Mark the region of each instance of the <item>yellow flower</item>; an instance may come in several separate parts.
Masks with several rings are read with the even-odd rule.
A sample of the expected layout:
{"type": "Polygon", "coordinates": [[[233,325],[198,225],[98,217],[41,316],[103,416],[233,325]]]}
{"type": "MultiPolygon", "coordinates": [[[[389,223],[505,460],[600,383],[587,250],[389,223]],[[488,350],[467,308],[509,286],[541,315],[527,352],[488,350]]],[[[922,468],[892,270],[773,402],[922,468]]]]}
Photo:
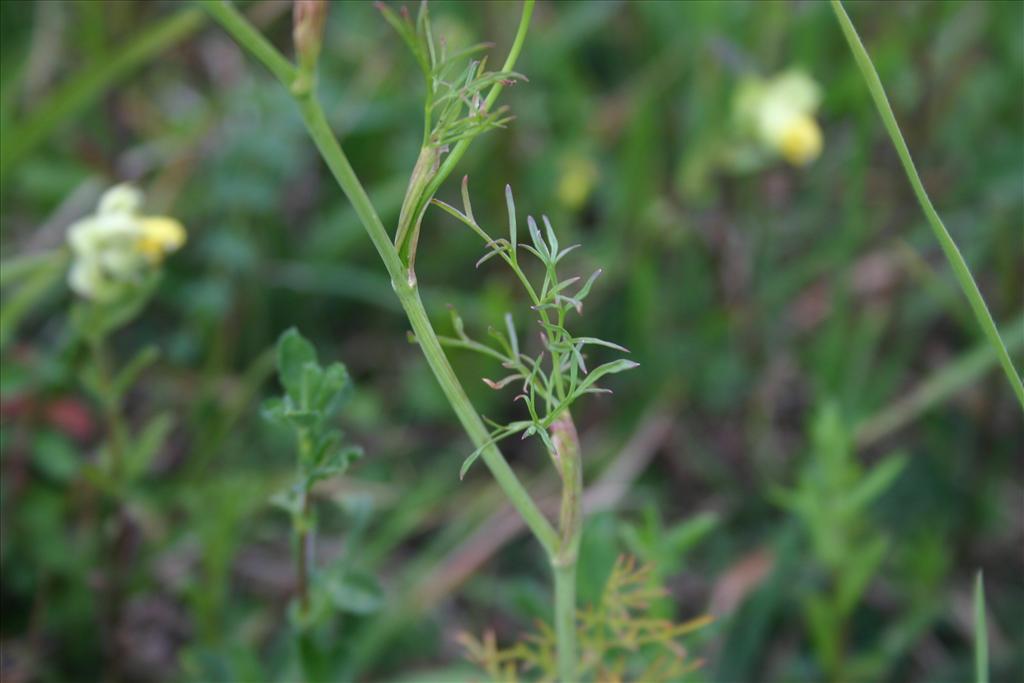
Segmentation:
{"type": "Polygon", "coordinates": [[[793,118],[789,121],[780,134],[778,146],[783,157],[792,164],[798,166],[804,166],[816,159],[820,154],[823,146],[822,133],[817,121],[811,116],[804,114],[793,118]]]}
{"type": "Polygon", "coordinates": [[[69,228],[68,239],[74,258],[68,277],[69,284],[74,291],[83,297],[99,301],[109,301],[116,298],[127,288],[138,282],[162,261],[165,255],[179,249],[186,241],[186,231],[178,221],[167,217],[141,215],[139,211],[142,201],[142,193],[129,185],[119,185],[110,189],[101,197],[96,213],[79,220],[69,228]]]}
{"type": "Polygon", "coordinates": [[[145,217],[140,220],[141,235],[137,244],[138,248],[152,264],[160,263],[165,255],[179,249],[186,242],[186,233],[184,227],[177,220],[166,217],[145,217]]]}
{"type": "Polygon", "coordinates": [[[793,165],[804,166],[815,160],[821,153],[823,146],[822,130],[814,117],[822,99],[819,85],[802,71],[790,70],[770,79],[748,78],[739,85],[734,104],[734,114],[738,124],[766,151],[780,156],[793,165]]]}

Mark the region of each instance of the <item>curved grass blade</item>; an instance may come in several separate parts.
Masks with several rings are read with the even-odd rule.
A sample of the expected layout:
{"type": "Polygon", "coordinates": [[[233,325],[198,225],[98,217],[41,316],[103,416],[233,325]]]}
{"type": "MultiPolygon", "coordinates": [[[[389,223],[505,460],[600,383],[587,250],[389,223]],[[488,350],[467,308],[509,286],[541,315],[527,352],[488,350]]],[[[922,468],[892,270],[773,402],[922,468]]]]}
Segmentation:
{"type": "Polygon", "coordinates": [[[901,162],[908,179],[927,219],[981,327],[995,351],[1022,408],[1024,410],[1024,387],[973,277],[957,246],[938,215],[922,183],[876,70],[853,24],[839,0],[832,0],[832,7],[901,162]]]}

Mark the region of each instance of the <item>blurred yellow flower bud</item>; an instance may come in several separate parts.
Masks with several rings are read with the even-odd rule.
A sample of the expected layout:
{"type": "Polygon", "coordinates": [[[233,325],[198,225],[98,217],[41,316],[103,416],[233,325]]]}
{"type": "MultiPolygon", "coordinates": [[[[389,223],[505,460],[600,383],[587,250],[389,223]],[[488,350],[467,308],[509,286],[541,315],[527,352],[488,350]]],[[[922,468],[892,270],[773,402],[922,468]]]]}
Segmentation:
{"type": "Polygon", "coordinates": [[[803,71],[791,70],[769,79],[753,77],[745,79],[739,86],[734,103],[734,115],[741,129],[751,136],[764,150],[780,156],[793,165],[804,166],[815,160],[821,153],[823,146],[823,136],[820,126],[814,117],[821,100],[820,86],[803,71]]]}
{"type": "Polygon", "coordinates": [[[74,258],[68,277],[70,287],[80,296],[99,301],[108,301],[116,298],[125,288],[137,282],[151,269],[159,264],[165,255],[179,249],[187,239],[185,229],[177,220],[167,217],[145,216],[138,213],[142,202],[142,195],[134,186],[118,185],[107,191],[100,199],[96,213],[80,220],[70,226],[67,239],[74,258]]]}
{"type": "Polygon", "coordinates": [[[779,148],[783,157],[793,165],[803,166],[814,160],[820,155],[823,144],[821,129],[814,118],[805,114],[794,118],[784,127],[779,140],[779,148]]]}
{"type": "Polygon", "coordinates": [[[578,154],[572,154],[563,158],[561,162],[561,172],[557,188],[557,195],[561,203],[568,208],[575,210],[583,206],[589,197],[598,179],[598,169],[594,162],[588,157],[578,154]]]}
{"type": "Polygon", "coordinates": [[[186,233],[184,227],[176,220],[166,217],[147,217],[140,220],[141,236],[138,243],[139,250],[153,263],[159,263],[163,258],[165,254],[175,251],[181,247],[186,241],[186,233]]]}

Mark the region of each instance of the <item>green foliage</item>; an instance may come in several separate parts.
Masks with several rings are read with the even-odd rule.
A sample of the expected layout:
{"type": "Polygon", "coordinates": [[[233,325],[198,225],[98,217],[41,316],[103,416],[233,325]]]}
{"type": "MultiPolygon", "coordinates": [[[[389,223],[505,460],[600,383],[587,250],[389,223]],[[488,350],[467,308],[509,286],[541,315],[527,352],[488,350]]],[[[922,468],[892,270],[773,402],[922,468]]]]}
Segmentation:
{"type": "Polygon", "coordinates": [[[774,492],[776,502],[790,511],[798,518],[810,537],[813,554],[826,575],[826,588],[807,593],[803,605],[807,626],[821,665],[830,679],[842,678],[844,663],[844,637],[849,619],[871,581],[880,569],[890,546],[889,536],[875,525],[871,518],[871,508],[876,499],[888,490],[906,465],[905,457],[891,454],[866,473],[852,456],[849,435],[836,406],[829,404],[820,411],[813,423],[812,455],[802,470],[796,489],[774,492]]]}
{"type": "Polygon", "coordinates": [[[119,295],[106,302],[80,300],[73,303],[70,315],[72,325],[81,338],[88,340],[102,340],[118,329],[128,324],[141,313],[153,296],[160,278],[158,273],[148,274],[142,281],[124,287],[119,295]]]}
{"type": "Polygon", "coordinates": [[[486,71],[486,58],[472,61],[471,56],[488,48],[488,44],[479,44],[449,53],[446,39],[435,40],[426,1],[421,4],[414,23],[404,5],[399,16],[381,1],[376,6],[410,49],[425,78],[424,131],[421,152],[412,174],[400,216],[395,241],[400,256],[411,268],[414,261],[422,215],[431,197],[426,195],[428,186],[438,178],[442,156],[455,144],[471,141],[485,132],[506,125],[511,119],[505,106],[491,109],[488,94],[496,85],[510,84],[523,77],[511,71],[486,71]]]}
{"type": "Polygon", "coordinates": [[[718,528],[720,524],[720,518],[713,513],[701,513],[672,525],[666,527],[659,511],[652,503],[644,509],[642,523],[626,525],[621,530],[622,539],[628,551],[654,572],[657,577],[663,580],[668,577],[679,573],[684,567],[684,559],[689,551],[718,528]]]}
{"type": "Polygon", "coordinates": [[[321,367],[317,360],[315,349],[296,329],[292,328],[282,334],[277,343],[277,360],[278,376],[285,393],[279,398],[270,399],[264,403],[263,414],[269,421],[291,428],[295,437],[298,455],[299,472],[298,479],[288,491],[274,498],[276,503],[293,514],[300,514],[307,494],[317,481],[345,473],[352,461],[361,456],[360,448],[343,445],[343,432],[330,427],[329,420],[336,414],[352,390],[347,370],[341,363],[334,362],[326,368],[321,367]]]}
{"type": "Polygon", "coordinates": [[[322,642],[326,637],[322,627],[330,629],[332,610],[359,615],[371,614],[381,607],[383,593],[375,577],[361,570],[356,559],[356,545],[368,521],[371,506],[359,500],[350,501],[346,508],[349,525],[349,534],[345,551],[330,565],[319,570],[315,565],[314,544],[317,531],[317,518],[312,505],[313,489],[318,482],[344,474],[352,462],[363,455],[361,449],[343,443],[343,433],[329,424],[351,392],[351,383],[346,367],[337,361],[324,368],[318,362],[315,347],[293,327],[279,337],[277,344],[277,372],[284,395],[264,402],[263,415],[268,421],[289,428],[294,434],[298,462],[296,478],[290,487],[272,496],[271,502],[291,515],[299,590],[289,612],[295,631],[298,656],[304,676],[315,680],[329,675],[329,647],[322,642]]]}
{"type": "Polygon", "coordinates": [[[475,220],[468,193],[468,179],[464,178],[462,187],[463,211],[436,200],[437,205],[472,229],[486,244],[488,251],[477,263],[477,267],[497,255],[508,265],[524,288],[538,317],[543,348],[535,357],[522,351],[511,313],[505,316],[505,332],[491,328],[490,333],[498,345],[489,346],[472,339],[467,335],[463,321],[452,308],[452,319],[456,337],[441,337],[441,342],[447,346],[472,350],[499,361],[508,374],[498,380],[484,379],[485,384],[497,391],[513,383],[521,388],[515,399],[523,401],[529,413],[529,419],[510,422],[504,425],[494,424],[489,441],[475,450],[464,462],[460,472],[461,477],[488,446],[514,435],[537,436],[542,441],[558,472],[563,470],[548,430],[583,394],[611,392],[596,384],[603,377],[638,367],[638,363],[627,359],[611,361],[588,370],[584,355],[585,346],[601,346],[628,353],[623,346],[594,337],[573,336],[565,327],[570,313],[582,314],[583,303],[601,271],[596,271],[581,285],[570,291],[580,281],[580,277],[560,278],[557,272],[558,263],[579,245],[561,248],[548,217],[542,217],[546,234],[542,236],[533,217],[527,217],[531,243],[519,243],[515,207],[510,186],[505,191],[508,214],[508,238],[493,239],[475,220]],[[542,266],[542,282],[537,287],[529,280],[519,260],[519,248],[534,256],[542,266]]]}
{"type": "Polygon", "coordinates": [[[421,3],[414,22],[404,5],[398,15],[381,1],[376,6],[409,48],[421,70],[426,82],[424,134],[423,146],[440,150],[465,139],[470,139],[496,127],[502,127],[511,120],[505,106],[490,111],[484,104],[486,91],[499,82],[510,83],[523,76],[509,71],[486,71],[486,58],[470,61],[469,57],[490,48],[489,44],[481,43],[450,53],[444,36],[435,41],[427,3],[421,3]]]}
{"type": "Polygon", "coordinates": [[[0,285],[3,295],[0,307],[0,352],[4,349],[13,338],[16,331],[22,320],[36,309],[47,295],[52,292],[56,284],[65,274],[69,255],[61,249],[30,256],[5,260],[0,265],[0,285]]]}
{"type": "MultiPolygon", "coordinates": [[[[577,638],[580,654],[576,680],[592,680],[599,683],[676,680],[701,666],[702,660],[691,658],[680,640],[711,622],[710,617],[702,617],[678,624],[649,614],[651,606],[666,595],[664,588],[652,581],[654,572],[649,565],[638,565],[632,557],[619,556],[597,604],[577,613],[577,638]]],[[[540,622],[537,632],[525,636],[512,647],[499,649],[493,632],[486,633],[482,640],[463,632],[458,639],[465,649],[467,658],[483,668],[493,682],[514,683],[521,680],[555,681],[557,677],[555,658],[556,644],[554,630],[540,622]]]]}
{"type": "MultiPolygon", "coordinates": [[[[462,436],[430,368],[401,346],[403,302],[422,297],[423,317],[447,328],[446,302],[456,306],[465,331],[507,360],[509,353],[484,331],[491,322],[510,343],[503,315],[512,310],[521,353],[534,359],[542,347],[514,271],[489,265],[467,272],[478,248],[446,215],[425,213],[416,293],[405,292],[406,274],[374,268],[377,252],[435,196],[461,209],[458,184],[445,181],[454,165],[474,179],[473,211],[482,226],[506,212],[505,182],[520,206],[545,207],[560,242],[586,244],[557,265],[588,273],[603,265],[577,332],[621,343],[642,366],[614,385],[616,400],[577,401],[572,411],[586,454],[588,516],[579,561],[580,606],[597,603],[618,552],[630,552],[673,594],[651,602],[646,615],[683,618],[675,602],[715,612],[716,624],[683,642],[712,661],[683,680],[821,682],[827,678],[810,611],[838,613],[840,575],[822,561],[808,523],[818,510],[847,536],[832,560],[855,566],[887,537],[882,559],[842,625],[843,680],[981,681],[964,580],[984,565],[990,680],[1011,680],[1021,669],[1024,604],[1014,572],[1020,553],[1010,503],[1021,486],[1019,409],[996,364],[1004,358],[980,328],[916,198],[828,3],[539,2],[525,41],[517,28],[521,3],[433,3],[428,7],[435,54],[451,63],[443,82],[429,83],[402,40],[370,3],[330,3],[314,93],[322,102],[321,140],[338,138],[385,230],[371,243],[361,226],[368,205],[332,186],[338,158],[318,159],[291,92],[234,49],[201,8],[139,2],[0,2],[0,584],[4,680],[269,681],[487,681],[446,641],[456,629],[494,627],[502,642],[551,610],[548,561],[516,528],[491,480],[479,475],[454,488],[451,476],[489,430],[462,436]],[[270,393],[277,335],[294,324],[320,349],[340,349],[360,382],[343,412],[344,429],[375,454],[314,485],[310,512],[317,526],[310,598],[322,620],[306,630],[318,676],[302,674],[296,630],[282,608],[296,593],[292,525],[266,498],[299,480],[294,426],[266,424],[257,407],[270,393]],[[155,209],[180,217],[190,230],[190,247],[169,261],[144,308],[112,327],[97,356],[69,320],[63,231],[103,187],[128,178],[147,190],[155,209]],[[806,170],[773,163],[743,175],[722,166],[738,84],[800,67],[822,84],[822,156],[806,170]],[[800,489],[817,451],[795,455],[814,434],[813,407],[832,397],[849,423],[848,460],[860,463],[852,491],[895,452],[908,454],[903,471],[850,522],[821,506],[784,516],[766,505],[772,482],[800,489]],[[422,150],[448,106],[455,136],[495,114],[515,121],[474,141],[422,150]],[[484,109],[464,88],[486,73],[528,74],[484,109]],[[478,40],[494,40],[496,49],[451,57],[478,40]],[[435,86],[438,96],[464,91],[424,116],[435,86]],[[118,488],[112,469],[114,443],[123,444],[118,488]],[[386,594],[367,587],[366,577],[386,577],[386,594]],[[690,532],[703,540],[682,558],[690,532]],[[420,185],[407,194],[414,160],[420,185]],[[94,362],[104,359],[108,391],[94,362]],[[707,533],[707,509],[720,519],[707,533]]],[[[1022,207],[1024,4],[936,1],[847,5],[925,186],[995,319],[1014,366],[1021,368],[1022,207]]],[[[501,425],[530,418],[516,382],[491,392],[477,378],[503,379],[502,358],[447,350],[472,403],[501,425]]],[[[285,86],[294,86],[288,3],[232,1],[284,62],[285,86]]],[[[547,513],[559,478],[530,455],[537,443],[506,439],[501,448],[525,488],[547,513]]],[[[539,287],[543,267],[521,249],[524,273],[539,287]]],[[[590,347],[588,369],[613,352],[590,347]]],[[[533,246],[523,215],[517,239],[533,246]]]]}

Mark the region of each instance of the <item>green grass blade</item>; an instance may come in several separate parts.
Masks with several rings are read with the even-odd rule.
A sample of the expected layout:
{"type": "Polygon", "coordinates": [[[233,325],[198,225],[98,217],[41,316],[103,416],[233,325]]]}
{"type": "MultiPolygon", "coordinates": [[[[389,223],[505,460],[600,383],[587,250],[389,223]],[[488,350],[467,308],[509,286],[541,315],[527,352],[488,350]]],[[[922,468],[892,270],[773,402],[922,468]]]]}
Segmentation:
{"type": "MultiPolygon", "coordinates": [[[[858,448],[864,448],[876,443],[919,417],[926,412],[978,381],[996,365],[997,359],[991,345],[980,341],[975,349],[968,351],[939,369],[910,390],[901,393],[900,397],[857,425],[854,438],[858,448]]],[[[1024,316],[1003,327],[1010,353],[1018,353],[1024,346],[1024,316]]]]}
{"type": "Polygon", "coordinates": [[[926,217],[981,327],[995,351],[1005,373],[1023,409],[1024,407],[1024,387],[999,334],[991,314],[961,253],[937,213],[923,185],[912,159],[876,70],[855,28],[839,0],[832,0],[832,7],[897,153],[910,183],[926,217]]]}
{"type": "Polygon", "coordinates": [[[0,148],[0,179],[6,180],[12,167],[30,153],[36,146],[45,141],[54,129],[62,123],[73,118],[92,105],[118,81],[199,29],[205,21],[205,15],[196,8],[186,8],[157,21],[138,32],[129,44],[111,52],[110,57],[102,62],[85,68],[71,76],[43,102],[8,131],[4,131],[4,143],[0,148]]]}
{"type": "Polygon", "coordinates": [[[975,628],[975,677],[976,683],[988,683],[989,679],[988,660],[988,650],[986,616],[983,576],[980,569],[976,576],[974,596],[975,628]]]}

